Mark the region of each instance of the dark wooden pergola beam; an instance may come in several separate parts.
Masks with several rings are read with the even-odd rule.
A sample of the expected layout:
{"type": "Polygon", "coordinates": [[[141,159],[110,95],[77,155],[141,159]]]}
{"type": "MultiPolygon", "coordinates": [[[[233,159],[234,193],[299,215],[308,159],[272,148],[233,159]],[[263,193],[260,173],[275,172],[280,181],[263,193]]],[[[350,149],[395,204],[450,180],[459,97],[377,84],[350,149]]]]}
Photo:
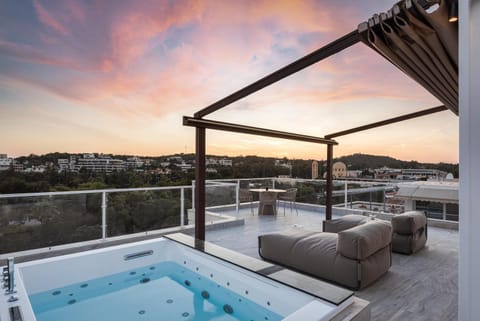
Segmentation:
{"type": "Polygon", "coordinates": [[[255,92],[295,73],[330,56],[339,52],[361,41],[359,33],[357,29],[336,40],[311,53],[274,72],[243,88],[220,100],[202,109],[194,114],[194,118],[201,118],[218,110],[255,92]]]}
{"type": "Polygon", "coordinates": [[[442,105],[443,106],[439,106],[413,113],[407,114],[392,118],[377,122],[372,123],[365,125],[349,129],[326,135],[325,134],[325,138],[331,139],[336,137],[343,136],[362,131],[379,127],[399,122],[419,117],[424,116],[443,111],[448,110],[448,108],[442,105]]]}
{"type": "Polygon", "coordinates": [[[199,128],[204,128],[224,131],[263,136],[292,140],[314,143],[332,145],[339,145],[335,140],[326,138],[286,132],[242,125],[211,120],[192,118],[194,117],[183,116],[183,125],[199,128]]]}

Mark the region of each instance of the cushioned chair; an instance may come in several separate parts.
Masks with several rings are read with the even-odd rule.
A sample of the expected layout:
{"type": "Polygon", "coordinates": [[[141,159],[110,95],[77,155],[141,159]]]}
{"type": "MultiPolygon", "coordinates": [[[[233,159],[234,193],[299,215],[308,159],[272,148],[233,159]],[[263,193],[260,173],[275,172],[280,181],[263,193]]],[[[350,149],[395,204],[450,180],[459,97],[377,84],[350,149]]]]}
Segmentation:
{"type": "Polygon", "coordinates": [[[387,222],[377,220],[368,222],[336,233],[309,231],[298,228],[282,232],[268,234],[259,236],[259,253],[262,258],[311,275],[354,289],[360,289],[366,287],[388,271],[391,265],[391,242],[392,232],[391,225],[387,222]]]}
{"type": "Polygon", "coordinates": [[[266,206],[271,207],[273,215],[277,215],[277,192],[265,191],[260,193],[259,194],[259,215],[261,214],[265,214],[265,208],[266,206]]]}
{"type": "Polygon", "coordinates": [[[393,230],[392,245],[392,250],[395,252],[405,254],[413,254],[423,248],[427,240],[427,219],[425,214],[420,211],[411,211],[394,216],[391,221],[393,230]]]}
{"type": "Polygon", "coordinates": [[[278,201],[279,200],[283,201],[284,209],[284,216],[286,208],[288,202],[289,203],[291,212],[292,214],[293,208],[294,206],[297,214],[298,216],[298,211],[296,205],[296,200],[297,188],[290,188],[284,193],[279,193],[278,197],[278,201]]]}
{"type": "Polygon", "coordinates": [[[245,202],[249,202],[251,212],[252,216],[254,214],[252,204],[253,200],[253,196],[251,192],[247,189],[242,189],[242,187],[239,191],[239,201],[240,203],[245,202]]]}

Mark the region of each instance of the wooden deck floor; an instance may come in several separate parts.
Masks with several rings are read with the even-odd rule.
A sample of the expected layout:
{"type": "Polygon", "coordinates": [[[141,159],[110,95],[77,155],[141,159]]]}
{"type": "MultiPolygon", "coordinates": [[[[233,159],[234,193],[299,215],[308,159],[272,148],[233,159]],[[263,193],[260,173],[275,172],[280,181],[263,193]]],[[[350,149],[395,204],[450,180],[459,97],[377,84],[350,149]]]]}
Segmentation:
{"type": "MultiPolygon", "coordinates": [[[[404,320],[457,320],[458,272],[458,231],[429,227],[429,237],[426,248],[414,255],[407,256],[394,253],[392,266],[387,274],[371,286],[361,291],[357,291],[356,295],[371,302],[372,306],[372,320],[379,321],[393,320],[397,321],[404,320]]],[[[245,218],[245,225],[207,231],[206,239],[215,244],[258,258],[257,236],[265,233],[287,229],[295,225],[320,230],[324,214],[305,211],[299,211],[299,215],[292,214],[287,210],[286,217],[281,210],[278,217],[266,216],[252,216],[249,210],[243,210],[239,213],[245,218]]],[[[235,215],[234,211],[226,212],[222,214],[235,215]]]]}

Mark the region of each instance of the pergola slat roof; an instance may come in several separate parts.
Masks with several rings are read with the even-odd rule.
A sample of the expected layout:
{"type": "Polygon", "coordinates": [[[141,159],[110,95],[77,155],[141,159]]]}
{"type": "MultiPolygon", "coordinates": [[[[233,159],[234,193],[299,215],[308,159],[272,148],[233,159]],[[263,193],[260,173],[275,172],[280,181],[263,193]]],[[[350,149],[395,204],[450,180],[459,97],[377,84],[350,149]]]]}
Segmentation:
{"type": "Polygon", "coordinates": [[[309,138],[303,140],[327,145],[326,206],[326,220],[331,219],[332,209],[332,173],[333,145],[338,144],[332,138],[415,118],[449,109],[458,116],[458,23],[449,23],[448,10],[452,4],[456,4],[456,0],[402,0],[385,13],[375,14],[369,21],[359,24],[357,29],[321,48],[196,112],[193,117],[184,117],[184,125],[196,127],[195,222],[195,237],[201,240],[205,240],[205,132],[207,128],[289,139],[309,138]],[[326,135],[322,138],[241,125],[208,120],[202,118],[243,98],[355,44],[361,41],[377,52],[421,85],[434,96],[441,101],[443,105],[412,113],[326,135]]]}

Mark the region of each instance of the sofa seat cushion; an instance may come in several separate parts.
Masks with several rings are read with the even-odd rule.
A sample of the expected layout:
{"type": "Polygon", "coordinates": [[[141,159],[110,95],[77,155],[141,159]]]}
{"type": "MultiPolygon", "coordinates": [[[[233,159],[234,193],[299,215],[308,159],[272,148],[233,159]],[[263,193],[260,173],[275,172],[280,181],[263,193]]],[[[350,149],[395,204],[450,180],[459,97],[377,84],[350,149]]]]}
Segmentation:
{"type": "Polygon", "coordinates": [[[301,271],[324,278],[330,279],[334,279],[334,269],[332,268],[335,264],[337,255],[336,248],[337,233],[323,233],[294,229],[291,230],[259,236],[259,248],[261,256],[264,258],[301,271]]]}
{"type": "Polygon", "coordinates": [[[422,212],[416,211],[405,212],[405,213],[394,216],[391,221],[394,232],[400,234],[411,234],[415,232],[420,229],[424,228],[427,222],[426,216],[422,212]]]}
{"type": "Polygon", "coordinates": [[[340,232],[338,233],[337,250],[340,254],[346,257],[357,260],[362,260],[368,257],[387,246],[391,243],[392,233],[392,228],[390,223],[384,221],[376,220],[340,232]]]}

